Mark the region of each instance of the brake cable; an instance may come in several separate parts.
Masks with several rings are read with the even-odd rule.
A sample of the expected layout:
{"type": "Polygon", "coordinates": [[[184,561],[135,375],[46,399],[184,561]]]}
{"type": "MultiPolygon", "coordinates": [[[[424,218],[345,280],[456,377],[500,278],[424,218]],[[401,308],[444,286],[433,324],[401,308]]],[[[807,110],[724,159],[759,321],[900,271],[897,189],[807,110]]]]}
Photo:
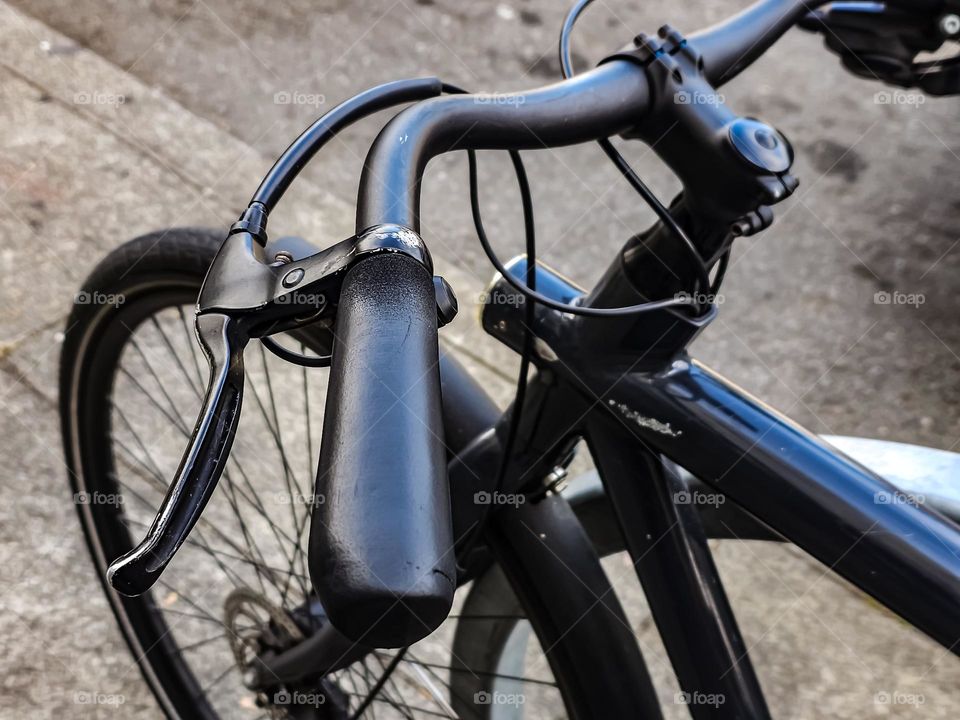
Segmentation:
{"type": "MultiPolygon", "coordinates": [[[[533,345],[534,303],[530,302],[524,305],[523,340],[520,356],[520,363],[509,423],[500,458],[494,488],[494,497],[502,491],[518,434],[526,392],[533,345]]],[[[519,188],[524,222],[525,246],[527,261],[525,284],[533,293],[536,288],[536,251],[535,224],[532,195],[527,174],[519,151],[512,149],[509,153],[519,188]]],[[[480,215],[476,152],[472,149],[467,151],[469,168],[471,208],[474,224],[485,250],[489,248],[480,215]]],[[[466,538],[460,548],[459,555],[464,558],[477,544],[489,520],[493,503],[486,504],[475,528],[466,538]]],[[[452,84],[443,83],[443,92],[450,94],[465,94],[466,91],[452,84]]],[[[495,257],[490,249],[488,256],[492,261],[495,257]]]]}
{"type": "MultiPolygon", "coordinates": [[[[608,138],[602,138],[596,141],[611,161],[633,188],[688,251],[698,276],[698,287],[701,292],[711,287],[708,268],[693,242],[669,211],[642,180],[608,138]]],[[[570,44],[573,30],[580,16],[594,0],[578,0],[567,13],[561,31],[559,43],[559,55],[561,71],[565,80],[573,77],[575,73],[572,64],[570,44]]]]}
{"type": "MultiPolygon", "coordinates": [[[[327,142],[341,130],[377,110],[430,96],[438,81],[432,77],[384,84],[361,93],[322,117],[301,134],[275,164],[250,201],[250,208],[260,208],[259,222],[265,225],[268,215],[300,171],[327,142]]],[[[699,309],[701,303],[694,297],[676,297],[617,308],[595,308],[561,303],[535,291],[535,242],[532,225],[532,203],[529,186],[519,152],[509,151],[520,186],[522,201],[530,216],[527,229],[527,254],[529,258],[526,282],[520,282],[506,268],[492,249],[480,219],[479,200],[475,152],[468,149],[471,164],[470,185],[472,215],[478,238],[489,261],[507,282],[528,299],[560,312],[589,317],[618,317],[674,307],[691,306],[699,309]]],[[[691,241],[665,208],[607,140],[598,141],[631,184],[695,257],[698,276],[698,288],[709,288],[709,273],[691,241]]],[[[329,357],[310,356],[289,350],[267,335],[259,339],[268,351],[286,361],[306,367],[323,367],[329,365],[329,357]]],[[[581,0],[570,12],[561,34],[561,62],[566,77],[571,75],[569,52],[569,34],[578,15],[593,0],[581,0]]],[[[466,94],[465,90],[449,83],[439,83],[441,92],[449,94],[466,94]]]]}
{"type": "Polygon", "coordinates": [[[308,355],[287,349],[273,338],[269,336],[263,336],[259,338],[261,343],[265,348],[278,357],[288,362],[305,367],[329,367],[332,359],[332,355],[320,356],[308,355]]]}
{"type": "MultiPolygon", "coordinates": [[[[643,302],[635,305],[612,308],[589,307],[558,302],[536,291],[527,284],[521,283],[505,266],[492,248],[480,220],[477,176],[474,150],[467,150],[470,161],[470,183],[471,205],[475,228],[482,248],[488,259],[505,281],[527,299],[557,311],[573,315],[592,317],[620,317],[681,306],[692,306],[699,311],[701,304],[697,295],[643,302]]],[[[696,289],[700,293],[718,286],[719,274],[712,285],[709,278],[709,270],[692,241],[668,210],[645,184],[609,140],[604,138],[597,141],[613,163],[672,233],[678,238],[691,255],[698,278],[696,289]]],[[[570,52],[570,36],[578,17],[593,0],[579,0],[568,13],[561,31],[560,46],[560,62],[564,78],[570,78],[573,74],[570,52]]],[[[445,84],[445,92],[463,92],[461,89],[445,84]]],[[[729,254],[729,245],[724,253],[729,254]]],[[[528,262],[528,273],[532,263],[528,262]]]]}

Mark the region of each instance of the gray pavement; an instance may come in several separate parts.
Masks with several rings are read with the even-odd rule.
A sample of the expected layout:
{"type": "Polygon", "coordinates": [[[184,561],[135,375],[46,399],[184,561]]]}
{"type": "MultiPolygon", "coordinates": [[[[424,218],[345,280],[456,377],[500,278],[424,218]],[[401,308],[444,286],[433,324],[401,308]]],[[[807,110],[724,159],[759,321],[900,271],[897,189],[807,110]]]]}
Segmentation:
{"type": "MultiPolygon", "coordinates": [[[[769,232],[739,245],[726,289],[723,315],[696,346],[700,357],[782,410],[817,430],[894,438],[948,448],[957,442],[960,419],[957,377],[960,330],[954,320],[956,309],[958,171],[957,100],[928,98],[923,104],[876,104],[875,95],[885,87],[850,77],[815,37],[794,31],[724,92],[733,107],[771,120],[793,140],[798,152],[799,195],[778,208],[779,220],[769,232]],[[925,295],[923,307],[875,305],[876,291],[925,295]]],[[[399,77],[436,74],[468,88],[501,91],[540,85],[557,77],[555,44],[565,2],[476,3],[395,1],[328,4],[320,8],[303,0],[269,4],[219,0],[106,3],[99,0],[30,0],[23,8],[272,158],[319,112],[364,87],[399,77]]],[[[528,153],[537,208],[543,258],[586,286],[596,279],[618,245],[653,217],[592,146],[554,152],[528,153]]],[[[601,3],[587,11],[573,43],[584,68],[643,28],[649,31],[666,22],[690,31],[727,16],[746,0],[723,0],[707,4],[601,3]]],[[[463,157],[447,157],[431,163],[424,185],[424,229],[433,250],[481,283],[491,274],[473,235],[468,208],[463,157]]],[[[351,205],[364,152],[386,117],[377,117],[335,142],[310,173],[319,186],[351,205]]],[[[506,158],[492,156],[484,162],[489,183],[483,197],[491,233],[505,253],[520,250],[518,207],[506,158]]],[[[628,147],[628,154],[663,197],[670,198],[677,186],[661,164],[644,147],[628,147]]],[[[283,209],[304,208],[303,199],[293,196],[283,209]]]]}
{"type": "MultiPolygon", "coordinates": [[[[170,225],[224,226],[235,215],[273,158],[317,113],[366,86],[399,77],[434,73],[476,90],[510,90],[545,83],[557,74],[554,45],[564,6],[540,1],[465,5],[452,2],[341,3],[151,2],[33,0],[0,5],[0,230],[3,234],[0,341],[0,453],[9,469],[0,497],[0,622],[6,638],[0,717],[154,717],[157,713],[111,621],[82,547],[60,455],[55,403],[58,338],[76,286],[100,256],[130,237],[170,225]],[[123,695],[123,707],[84,704],[90,693],[123,695]]],[[[882,437],[955,450],[960,440],[960,325],[956,324],[960,150],[956,99],[894,104],[875,102],[883,87],[848,77],[813,37],[793,33],[724,93],[736,109],[771,120],[795,142],[801,191],[779,209],[778,224],[758,238],[740,242],[725,288],[721,316],[693,348],[698,357],[815,431],[882,437]],[[923,295],[919,306],[877,303],[877,292],[923,295]]],[[[960,698],[958,662],[790,548],[723,541],[716,546],[719,564],[776,717],[955,717],[960,698]],[[880,693],[924,696],[923,706],[876,703],[880,693]]],[[[651,222],[647,212],[592,147],[529,154],[543,258],[586,286],[594,280],[625,237],[651,222]]],[[[385,117],[377,117],[333,146],[271,220],[272,229],[327,242],[350,234],[356,182],[364,151],[385,117]]],[[[432,163],[424,187],[424,234],[462,300],[475,298],[490,272],[470,229],[463,158],[449,157],[432,163]]],[[[607,2],[589,11],[575,45],[584,65],[641,31],[667,22],[686,30],[722,18],[743,2],[723,0],[704,7],[635,7],[607,2]]],[[[446,337],[503,403],[515,363],[478,331],[469,300],[446,337]]],[[[518,205],[503,157],[485,160],[487,223],[504,255],[519,250],[518,205]]],[[[613,557],[607,567],[626,600],[666,703],[673,699],[672,680],[629,568],[613,557]]],[[[627,152],[665,199],[677,188],[648,151],[632,146],[627,152]]]]}

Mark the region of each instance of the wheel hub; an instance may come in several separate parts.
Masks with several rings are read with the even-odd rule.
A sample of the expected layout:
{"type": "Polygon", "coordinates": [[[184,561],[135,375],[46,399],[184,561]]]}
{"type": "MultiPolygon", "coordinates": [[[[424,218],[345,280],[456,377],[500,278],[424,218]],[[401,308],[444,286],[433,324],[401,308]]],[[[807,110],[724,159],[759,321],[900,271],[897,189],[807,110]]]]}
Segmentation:
{"type": "Polygon", "coordinates": [[[257,704],[267,709],[271,717],[276,719],[347,720],[348,699],[344,692],[331,680],[322,677],[309,685],[301,684],[294,685],[279,682],[268,687],[263,684],[263,657],[265,653],[280,654],[307,640],[312,635],[305,633],[303,627],[314,628],[316,624],[308,609],[305,617],[303,607],[290,612],[271,603],[267,598],[247,588],[237,588],[229,594],[224,603],[224,623],[228,630],[230,644],[245,686],[257,692],[257,704]],[[299,625],[295,616],[302,621],[299,625]]]}

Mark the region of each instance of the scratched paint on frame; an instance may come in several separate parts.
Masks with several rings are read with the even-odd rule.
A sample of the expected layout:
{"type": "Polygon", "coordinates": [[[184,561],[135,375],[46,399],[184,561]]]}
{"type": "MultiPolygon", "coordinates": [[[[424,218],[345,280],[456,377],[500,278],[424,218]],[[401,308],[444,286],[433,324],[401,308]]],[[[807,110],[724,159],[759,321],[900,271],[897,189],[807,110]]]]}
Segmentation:
{"type": "Polygon", "coordinates": [[[625,404],[612,399],[607,402],[611,407],[619,411],[624,417],[642,427],[672,437],[679,437],[682,433],[682,431],[672,429],[669,423],[665,423],[653,418],[645,417],[625,404]]]}

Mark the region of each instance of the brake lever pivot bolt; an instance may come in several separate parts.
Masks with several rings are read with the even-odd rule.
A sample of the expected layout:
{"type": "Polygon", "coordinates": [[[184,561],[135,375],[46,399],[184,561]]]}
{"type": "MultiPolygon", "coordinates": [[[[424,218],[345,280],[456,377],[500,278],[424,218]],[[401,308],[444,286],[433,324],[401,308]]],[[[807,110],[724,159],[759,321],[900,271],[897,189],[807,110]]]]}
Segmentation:
{"type": "Polygon", "coordinates": [[[285,275],[282,281],[282,285],[287,288],[291,288],[299,284],[302,280],[305,274],[303,268],[295,268],[285,275]]]}

